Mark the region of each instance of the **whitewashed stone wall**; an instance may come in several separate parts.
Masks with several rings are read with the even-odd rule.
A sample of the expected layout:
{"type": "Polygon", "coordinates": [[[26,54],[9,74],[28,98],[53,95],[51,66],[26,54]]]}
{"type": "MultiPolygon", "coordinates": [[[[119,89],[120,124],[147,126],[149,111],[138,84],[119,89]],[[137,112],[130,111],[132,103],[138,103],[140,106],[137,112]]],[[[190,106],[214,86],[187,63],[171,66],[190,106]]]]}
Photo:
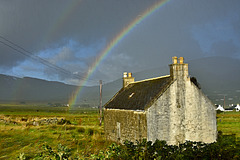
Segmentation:
{"type": "Polygon", "coordinates": [[[157,139],[162,140],[166,140],[168,144],[177,145],[180,143],[184,143],[186,140],[195,141],[199,141],[209,143],[216,141],[217,134],[216,121],[216,113],[213,105],[210,101],[187,77],[184,81],[175,80],[174,82],[159,98],[150,108],[148,108],[146,113],[147,119],[147,139],[151,141],[155,141],[157,139]]]}
{"type": "Polygon", "coordinates": [[[209,143],[216,141],[217,134],[216,119],[216,113],[215,108],[211,101],[192,83],[189,81],[185,84],[187,84],[186,93],[186,106],[188,106],[185,111],[186,122],[186,140],[196,141],[200,141],[204,142],[209,143]]]}

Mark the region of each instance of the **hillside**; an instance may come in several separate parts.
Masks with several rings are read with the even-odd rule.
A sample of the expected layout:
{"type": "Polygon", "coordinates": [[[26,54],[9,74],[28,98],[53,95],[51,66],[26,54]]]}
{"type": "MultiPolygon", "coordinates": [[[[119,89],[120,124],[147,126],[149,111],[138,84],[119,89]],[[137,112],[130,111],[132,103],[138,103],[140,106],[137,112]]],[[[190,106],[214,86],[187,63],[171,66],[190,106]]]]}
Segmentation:
{"type": "Polygon", "coordinates": [[[4,75],[0,74],[0,81],[1,85],[0,90],[0,99],[1,101],[32,102],[57,102],[66,103],[71,94],[75,88],[75,86],[67,85],[63,83],[51,81],[49,81],[33,78],[27,77],[21,78],[4,75]]]}

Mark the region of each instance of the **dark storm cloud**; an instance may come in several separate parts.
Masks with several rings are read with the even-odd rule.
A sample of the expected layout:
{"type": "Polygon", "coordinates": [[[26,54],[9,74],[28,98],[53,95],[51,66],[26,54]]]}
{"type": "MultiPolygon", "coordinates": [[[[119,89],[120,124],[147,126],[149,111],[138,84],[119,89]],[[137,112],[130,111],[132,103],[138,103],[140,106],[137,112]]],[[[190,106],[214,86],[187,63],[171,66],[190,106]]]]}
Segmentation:
{"type": "MultiPolygon", "coordinates": [[[[173,1],[161,9],[156,13],[148,19],[146,21],[146,25],[143,21],[141,25],[145,27],[138,28],[123,42],[122,47],[119,52],[127,51],[131,56],[136,58],[135,60],[142,64],[145,67],[156,67],[160,65],[164,65],[171,62],[170,57],[175,55],[178,56],[183,56],[189,59],[194,59],[209,55],[204,51],[200,45],[199,40],[195,39],[192,32],[192,27],[199,27],[210,24],[217,24],[215,25],[210,25],[211,31],[218,30],[214,27],[221,27],[220,25],[229,19],[229,21],[234,18],[233,16],[239,15],[239,1],[217,1],[219,0],[211,1],[198,1],[187,0],[183,1],[173,1]],[[147,63],[146,60],[150,62],[152,63],[147,63]]],[[[220,51],[216,51],[215,55],[233,56],[228,54],[227,50],[223,50],[226,52],[220,51]]],[[[200,39],[200,41],[206,41],[210,38],[214,38],[214,41],[223,41],[220,39],[216,36],[217,37],[206,37],[206,39],[200,39]]],[[[227,31],[218,34],[223,36],[229,32],[227,31]]],[[[236,47],[232,45],[232,51],[236,47]]],[[[208,29],[205,34],[209,34],[208,29]]],[[[228,49],[231,49],[228,44],[228,49]]]]}
{"type": "Polygon", "coordinates": [[[19,63],[20,62],[25,59],[25,57],[21,55],[18,55],[20,54],[15,52],[17,51],[14,51],[8,48],[4,45],[0,43],[0,58],[1,56],[0,61],[0,65],[1,69],[0,70],[3,69],[9,69],[13,67],[14,66],[18,65],[19,63]]]}
{"type": "MultiPolygon", "coordinates": [[[[109,40],[122,28],[134,18],[137,14],[143,10],[153,2],[145,2],[139,3],[139,1],[132,1],[127,3],[109,0],[100,1],[96,0],[86,1],[76,1],[74,0],[70,1],[60,0],[50,1],[46,0],[40,1],[37,0],[29,1],[20,0],[22,1],[0,1],[0,16],[1,22],[0,35],[13,41],[19,45],[34,53],[50,46],[54,44],[63,45],[64,39],[71,38],[84,44],[90,44],[102,38],[106,38],[109,40]]],[[[1,49],[2,61],[7,62],[0,64],[2,66],[10,65],[23,58],[18,56],[10,60],[6,55],[12,52],[11,50],[3,51],[1,49]],[[13,61],[8,63],[7,61],[13,61]]]]}
{"type": "MultiPolygon", "coordinates": [[[[18,0],[12,1],[4,0],[0,2],[0,17],[1,21],[0,30],[0,35],[10,40],[28,50],[30,55],[42,56],[41,52],[52,49],[51,56],[46,56],[48,61],[77,74],[86,73],[91,65],[96,59],[96,55],[124,28],[132,21],[139,16],[149,7],[158,0],[101,0],[84,0],[80,1],[72,0],[33,0],[29,1],[25,0],[18,0]],[[69,46],[69,41],[73,41],[77,44],[74,46],[69,46]]],[[[172,0],[159,9],[136,26],[112,51],[97,68],[98,72],[94,73],[94,77],[107,77],[112,80],[118,78],[117,76],[128,69],[132,71],[140,71],[149,68],[162,66],[170,63],[172,56],[183,56],[187,59],[194,59],[210,55],[233,56],[239,54],[239,44],[238,46],[240,31],[240,9],[239,11],[240,1],[236,0],[180,0],[172,0]],[[223,36],[219,37],[214,35],[213,30],[217,30],[220,27],[225,27],[224,32],[228,38],[224,39],[225,35],[220,32],[215,33],[223,36]],[[201,42],[206,42],[210,39],[214,39],[209,44],[210,51],[206,52],[201,42]],[[202,31],[207,37],[195,37],[201,33],[198,33],[194,36],[193,31],[202,31]],[[200,29],[206,26],[210,26],[210,29],[200,29]],[[238,36],[232,38],[232,31],[238,36]],[[221,25],[226,23],[230,25],[221,25]],[[194,27],[199,29],[193,30],[194,27]]],[[[30,59],[29,56],[25,56],[15,51],[0,43],[0,71],[18,67],[23,67],[27,71],[26,62],[25,67],[20,64],[30,59]]],[[[66,75],[45,66],[43,70],[45,75],[57,77],[63,81],[74,82],[80,81],[75,78],[70,78],[66,75]]]]}
{"type": "Polygon", "coordinates": [[[240,42],[240,15],[237,20],[238,21],[233,21],[233,23],[232,23],[234,31],[237,36],[236,36],[240,42]]]}

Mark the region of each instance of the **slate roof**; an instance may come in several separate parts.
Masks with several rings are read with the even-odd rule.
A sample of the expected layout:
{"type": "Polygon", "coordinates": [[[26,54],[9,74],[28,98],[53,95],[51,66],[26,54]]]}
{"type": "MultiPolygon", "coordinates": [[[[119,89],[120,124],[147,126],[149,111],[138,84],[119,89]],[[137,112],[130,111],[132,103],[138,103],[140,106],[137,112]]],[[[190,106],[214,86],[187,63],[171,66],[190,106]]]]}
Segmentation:
{"type": "Polygon", "coordinates": [[[127,87],[123,87],[105,106],[106,109],[116,109],[137,110],[143,110],[147,107],[166,90],[171,83],[173,79],[169,76],[164,76],[166,77],[161,77],[142,81],[138,82],[130,83],[127,87]]]}

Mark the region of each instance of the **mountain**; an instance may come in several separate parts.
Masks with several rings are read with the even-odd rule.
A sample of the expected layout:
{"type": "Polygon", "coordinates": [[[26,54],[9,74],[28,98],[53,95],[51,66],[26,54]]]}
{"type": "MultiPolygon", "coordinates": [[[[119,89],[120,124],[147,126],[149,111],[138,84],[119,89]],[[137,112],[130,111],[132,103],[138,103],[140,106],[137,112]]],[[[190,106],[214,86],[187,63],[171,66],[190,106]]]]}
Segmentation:
{"type": "MultiPolygon", "coordinates": [[[[70,85],[59,82],[53,81],[48,81],[40,79],[28,77],[20,78],[12,76],[0,74],[0,102],[4,102],[9,103],[7,102],[26,103],[43,103],[47,104],[60,103],[65,104],[69,103],[69,100],[75,92],[79,86],[70,85]]],[[[81,94],[77,100],[77,106],[99,106],[99,86],[95,86],[89,87],[84,86],[81,90],[81,94]]],[[[121,81],[112,82],[104,85],[104,89],[103,103],[106,103],[112,96],[120,87],[121,81]],[[117,83],[117,88],[116,86],[117,83]]]]}
{"type": "Polygon", "coordinates": [[[6,102],[10,101],[25,102],[53,102],[66,103],[74,90],[76,86],[67,85],[63,83],[51,81],[49,81],[33,78],[27,77],[21,78],[5,75],[0,74],[0,85],[1,83],[0,90],[0,101],[6,101],[6,102]]]}
{"type": "MultiPolygon", "coordinates": [[[[240,103],[240,60],[223,57],[210,57],[185,62],[189,64],[189,72],[190,76],[196,77],[199,83],[201,84],[202,90],[213,102],[221,105],[225,102],[223,100],[225,95],[225,100],[226,104],[236,103],[240,103]]],[[[77,88],[78,87],[73,85],[69,85],[62,83],[53,81],[49,81],[33,78],[27,77],[21,78],[10,76],[0,74],[0,102],[12,102],[10,101],[18,102],[30,102],[53,103],[68,103],[69,99],[77,88]]],[[[76,103],[80,105],[91,106],[99,106],[99,86],[93,86],[91,87],[83,87],[79,96],[76,103]]],[[[146,70],[141,72],[133,73],[136,81],[148,78],[156,77],[169,74],[169,66],[162,66],[162,67],[146,70]]],[[[122,87],[122,77],[112,82],[107,83],[103,85],[103,105],[122,87]]]]}

